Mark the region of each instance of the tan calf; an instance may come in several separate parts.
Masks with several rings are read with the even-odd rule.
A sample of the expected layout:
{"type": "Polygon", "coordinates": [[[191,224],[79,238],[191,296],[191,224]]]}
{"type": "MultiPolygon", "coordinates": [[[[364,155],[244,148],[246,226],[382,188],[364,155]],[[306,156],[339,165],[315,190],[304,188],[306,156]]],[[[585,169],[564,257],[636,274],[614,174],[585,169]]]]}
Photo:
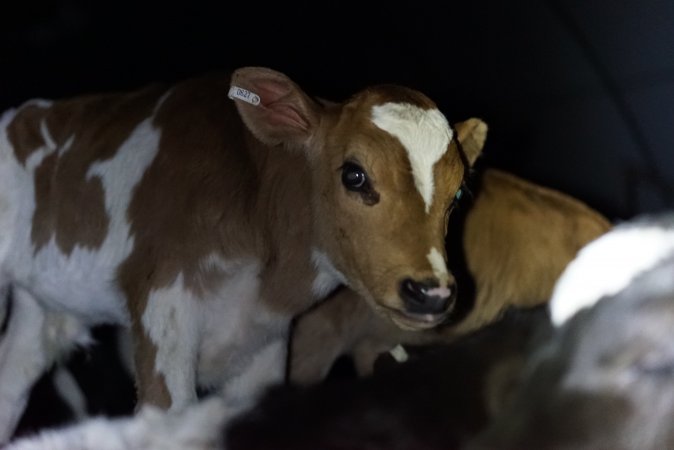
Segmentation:
{"type": "Polygon", "coordinates": [[[345,289],[300,317],[295,327],[292,343],[290,374],[291,382],[306,384],[317,382],[325,376],[337,357],[343,354],[352,355],[359,374],[370,374],[376,356],[402,343],[413,344],[426,344],[450,341],[495,321],[508,306],[529,307],[548,301],[556,279],[582,246],[609,230],[611,225],[605,218],[581,202],[554,190],[536,185],[499,170],[487,169],[483,175],[475,200],[465,219],[463,242],[467,267],[475,282],[475,304],[467,317],[457,324],[423,332],[406,332],[392,326],[367,310],[354,292],[345,289]]]}
{"type": "Polygon", "coordinates": [[[0,120],[0,291],[11,290],[12,310],[0,347],[0,443],[8,439],[22,411],[31,385],[60,355],[88,341],[88,328],[99,323],[118,323],[131,329],[139,401],[177,410],[196,400],[197,386],[221,392],[233,412],[249,403],[262,388],[282,378],[289,320],[341,284],[347,284],[381,315],[408,329],[435,327],[453,310],[456,284],[445,263],[444,235],[449,209],[484,141],[486,126],[475,118],[451,127],[432,101],[418,91],[398,86],[377,86],[363,90],[340,104],[317,103],[285,75],[266,68],[241,68],[230,75],[214,75],[182,82],[172,87],[154,86],[129,93],[99,95],[54,102],[37,100],[5,113],[0,120]]]}

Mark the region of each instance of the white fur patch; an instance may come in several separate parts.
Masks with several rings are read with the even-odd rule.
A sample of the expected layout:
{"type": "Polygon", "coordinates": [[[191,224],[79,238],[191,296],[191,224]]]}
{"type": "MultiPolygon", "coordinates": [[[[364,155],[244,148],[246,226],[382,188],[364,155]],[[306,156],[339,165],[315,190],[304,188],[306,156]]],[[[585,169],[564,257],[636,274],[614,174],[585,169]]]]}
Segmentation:
{"type": "Polygon", "coordinates": [[[346,284],[346,277],[334,267],[328,256],[323,252],[316,249],[312,249],[312,261],[315,267],[318,272],[312,284],[312,292],[317,299],[323,298],[339,285],[342,284],[346,284]]]}
{"type": "Polygon", "coordinates": [[[51,134],[48,129],[46,122],[47,121],[43,119],[40,124],[40,130],[41,134],[46,146],[50,149],[53,150],[57,148],[57,146],[55,142],[51,136],[51,134]]]}
{"type": "Polygon", "coordinates": [[[61,429],[45,431],[36,436],[25,437],[17,440],[8,446],[6,450],[119,450],[142,449],[185,450],[222,449],[222,437],[228,411],[221,399],[213,397],[202,401],[180,413],[168,412],[146,405],[134,417],[109,419],[102,417],[88,420],[80,424],[61,429]]]}
{"type": "Polygon", "coordinates": [[[134,238],[130,234],[130,225],[127,220],[127,211],[130,204],[134,188],[141,180],[145,172],[154,160],[158,152],[161,133],[152,124],[152,118],[149,118],[140,123],[128,139],[122,144],[114,158],[105,161],[92,164],[86,176],[88,180],[95,176],[100,177],[104,188],[106,211],[110,220],[109,233],[104,244],[111,241],[125,244],[124,260],[133,247],[134,238]],[[138,149],[147,149],[143,152],[139,152],[138,149]]]}
{"type": "Polygon", "coordinates": [[[265,327],[275,328],[268,324],[274,321],[273,317],[259,306],[261,264],[255,259],[247,259],[224,261],[213,255],[203,260],[204,267],[216,267],[222,271],[222,285],[208,298],[200,300],[200,327],[201,341],[198,365],[198,385],[210,387],[220,387],[225,380],[240,373],[245,365],[239,353],[249,354],[257,350],[258,341],[266,341],[269,330],[265,327]]]}
{"type": "Polygon", "coordinates": [[[59,150],[59,158],[64,154],[71,149],[73,143],[75,138],[74,134],[73,136],[70,136],[59,150]]]}
{"type": "Polygon", "coordinates": [[[271,384],[281,383],[284,373],[287,336],[291,317],[270,310],[264,301],[260,301],[260,278],[261,264],[254,258],[225,261],[211,255],[202,262],[207,267],[216,267],[222,271],[223,283],[207,298],[198,300],[199,316],[200,343],[197,370],[197,385],[210,389],[220,390],[230,412],[249,406],[259,393],[271,384]]]}
{"type": "Polygon", "coordinates": [[[204,294],[205,298],[199,298],[185,286],[184,278],[181,273],[172,285],[152,292],[142,321],[157,350],[155,369],[165,377],[172,400],[171,410],[180,410],[195,399],[194,393],[197,385],[210,389],[223,389],[229,407],[240,407],[257,393],[272,383],[281,381],[285,362],[285,344],[290,318],[270,311],[260,300],[260,262],[252,258],[225,261],[213,254],[201,260],[200,265],[206,269],[220,271],[221,283],[204,294]]]}
{"type": "Polygon", "coordinates": [[[433,246],[427,256],[427,257],[432,267],[435,276],[440,282],[441,286],[447,286],[449,279],[449,273],[444,259],[440,252],[433,246]]]}
{"type": "Polygon", "coordinates": [[[603,297],[616,294],[625,288],[638,275],[674,252],[674,231],[655,226],[620,229],[615,229],[593,241],[580,250],[576,258],[569,264],[556,283],[550,303],[551,318],[556,326],[561,325],[583,308],[591,307],[603,297]]]}
{"type": "MultiPolygon", "coordinates": [[[[106,321],[125,324],[128,319],[122,293],[111,281],[114,277],[114,272],[119,264],[126,259],[132,250],[134,241],[127,218],[127,211],[133,191],[154,159],[158,151],[160,132],[152,126],[151,118],[140,123],[118,150],[113,158],[93,164],[87,174],[87,178],[100,177],[104,189],[106,213],[109,219],[108,232],[100,247],[93,249],[76,245],[69,255],[64,254],[57,244],[54,237],[35,254],[30,235],[30,225],[34,208],[34,173],[24,173],[24,190],[18,194],[27,200],[22,205],[27,206],[18,222],[26,224],[16,226],[14,238],[20,245],[12,259],[17,279],[31,279],[31,288],[38,298],[57,304],[66,311],[71,311],[86,318],[91,323],[106,321]]],[[[30,155],[29,161],[41,153],[42,149],[30,155]]]]}
{"type": "Polygon", "coordinates": [[[34,98],[36,99],[31,99],[26,101],[21,107],[21,108],[29,106],[34,106],[45,109],[49,108],[53,105],[53,101],[51,100],[39,98],[34,98]]]}
{"type": "Polygon", "coordinates": [[[21,289],[15,289],[11,313],[8,326],[4,333],[0,338],[0,447],[7,442],[15,428],[27,403],[32,385],[53,360],[44,348],[43,341],[43,330],[45,323],[45,313],[35,298],[21,289]]]}
{"type": "Polygon", "coordinates": [[[56,149],[45,146],[31,153],[24,163],[28,172],[34,173],[35,169],[39,166],[46,157],[51,155],[56,149]]]}
{"type": "Polygon", "coordinates": [[[26,169],[30,172],[34,172],[36,168],[40,165],[45,158],[53,153],[57,150],[57,144],[54,142],[48,129],[45,120],[42,120],[40,124],[40,132],[45,144],[45,146],[38,149],[30,154],[25,163],[26,169]]]}
{"type": "MultiPolygon", "coordinates": [[[[16,110],[9,110],[4,112],[0,118],[0,261],[4,260],[9,247],[13,241],[11,234],[14,224],[18,206],[13,200],[13,193],[12,186],[15,186],[14,180],[12,176],[12,167],[15,162],[15,158],[13,150],[9,142],[7,134],[7,127],[15,117],[16,110]]],[[[5,282],[0,262],[0,291],[5,282]]]]}
{"type": "Polygon", "coordinates": [[[396,137],[406,149],[413,173],[415,184],[425,203],[426,213],[430,211],[434,190],[433,168],[437,161],[447,152],[453,133],[444,115],[436,109],[426,110],[410,104],[400,103],[387,103],[373,107],[372,114],[372,121],[378,127],[396,137]]]}
{"type": "Polygon", "coordinates": [[[196,357],[198,349],[200,331],[197,320],[198,300],[190,291],[185,288],[183,275],[181,272],[171,286],[153,291],[150,293],[145,311],[142,317],[142,323],[149,337],[156,346],[155,370],[163,376],[172,399],[171,410],[180,410],[196,400],[196,357]]]}

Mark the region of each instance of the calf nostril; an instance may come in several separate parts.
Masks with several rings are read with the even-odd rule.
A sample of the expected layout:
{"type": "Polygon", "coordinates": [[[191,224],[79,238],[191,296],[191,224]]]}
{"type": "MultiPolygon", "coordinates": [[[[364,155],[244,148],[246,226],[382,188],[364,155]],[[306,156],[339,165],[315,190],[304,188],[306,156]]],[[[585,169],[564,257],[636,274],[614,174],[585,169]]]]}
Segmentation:
{"type": "Polygon", "coordinates": [[[411,279],[407,278],[402,283],[402,289],[407,293],[413,296],[418,296],[422,294],[422,292],[420,286],[411,279]]]}
{"type": "Polygon", "coordinates": [[[453,296],[454,292],[453,286],[449,287],[440,287],[437,282],[433,280],[425,282],[418,282],[410,278],[406,278],[401,282],[400,293],[406,310],[411,313],[426,314],[434,314],[441,313],[446,311],[453,296]]]}

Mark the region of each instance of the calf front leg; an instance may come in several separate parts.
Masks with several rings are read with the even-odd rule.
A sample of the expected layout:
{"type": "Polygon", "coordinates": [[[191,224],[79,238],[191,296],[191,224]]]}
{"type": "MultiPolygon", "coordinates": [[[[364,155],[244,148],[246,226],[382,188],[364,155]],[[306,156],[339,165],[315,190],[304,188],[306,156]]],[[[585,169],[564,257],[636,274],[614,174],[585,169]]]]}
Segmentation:
{"type": "Polygon", "coordinates": [[[297,324],[292,333],[288,375],[290,383],[298,385],[311,385],[322,381],[328,374],[336,360],[342,355],[347,353],[350,343],[350,336],[344,336],[343,329],[334,327],[313,315],[303,317],[297,324]]]}
{"type": "Polygon", "coordinates": [[[140,409],[142,405],[147,404],[153,405],[165,409],[171,408],[171,398],[167,385],[164,374],[157,371],[155,362],[157,357],[157,347],[153,341],[148,337],[146,332],[142,325],[137,327],[133,326],[133,354],[137,396],[138,400],[136,410],[140,409]]]}
{"type": "Polygon", "coordinates": [[[266,389],[272,386],[280,385],[283,381],[287,356],[287,334],[271,340],[256,350],[241,372],[236,376],[226,380],[219,393],[224,400],[225,411],[223,418],[227,421],[253,406],[259,399],[260,395],[264,393],[266,389]]]}
{"type": "Polygon", "coordinates": [[[196,400],[196,366],[199,338],[194,299],[182,287],[182,283],[179,279],[175,286],[151,292],[148,298],[142,317],[133,321],[132,329],[134,344],[134,359],[138,397],[138,407],[144,404],[150,404],[179,411],[196,400]]]}
{"type": "MultiPolygon", "coordinates": [[[[289,368],[289,381],[294,384],[309,385],[320,382],[328,375],[336,360],[343,355],[353,356],[354,347],[366,337],[372,330],[374,314],[364,300],[351,290],[345,288],[298,317],[292,332],[289,368]]],[[[362,350],[358,355],[357,367],[361,374],[370,374],[375,357],[362,350]]]]}

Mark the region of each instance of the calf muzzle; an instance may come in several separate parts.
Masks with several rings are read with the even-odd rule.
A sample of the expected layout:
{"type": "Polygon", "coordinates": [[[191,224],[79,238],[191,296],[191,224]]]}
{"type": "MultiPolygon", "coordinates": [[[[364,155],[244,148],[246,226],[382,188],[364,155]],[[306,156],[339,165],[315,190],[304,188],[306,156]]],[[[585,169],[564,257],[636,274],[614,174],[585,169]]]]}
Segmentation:
{"type": "Polygon", "coordinates": [[[439,285],[438,281],[432,280],[416,281],[410,278],[405,278],[400,285],[400,295],[407,313],[416,315],[420,314],[425,315],[437,315],[445,313],[452,307],[456,294],[456,287],[454,284],[445,287],[439,285]]]}

